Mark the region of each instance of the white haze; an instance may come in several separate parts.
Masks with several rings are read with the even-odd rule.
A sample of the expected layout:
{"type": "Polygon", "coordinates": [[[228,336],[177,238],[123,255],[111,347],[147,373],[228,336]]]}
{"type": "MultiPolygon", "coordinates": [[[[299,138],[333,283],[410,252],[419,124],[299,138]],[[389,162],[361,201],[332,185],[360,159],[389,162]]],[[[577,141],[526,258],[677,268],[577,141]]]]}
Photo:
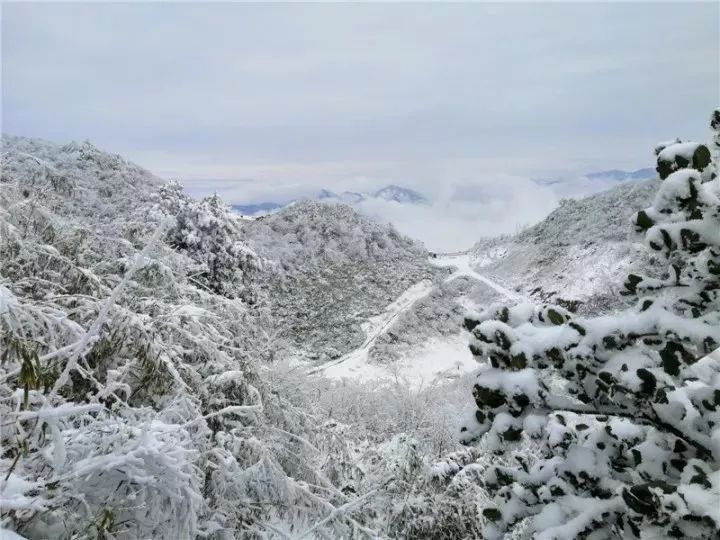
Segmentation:
{"type": "Polygon", "coordinates": [[[418,204],[405,204],[377,199],[367,199],[356,206],[363,213],[379,220],[392,223],[399,231],[422,241],[429,250],[447,252],[467,249],[480,237],[496,235],[515,232],[524,226],[536,223],[558,205],[559,197],[550,187],[539,185],[525,178],[497,175],[479,181],[458,183],[444,188],[437,198],[426,205],[418,204]]]}

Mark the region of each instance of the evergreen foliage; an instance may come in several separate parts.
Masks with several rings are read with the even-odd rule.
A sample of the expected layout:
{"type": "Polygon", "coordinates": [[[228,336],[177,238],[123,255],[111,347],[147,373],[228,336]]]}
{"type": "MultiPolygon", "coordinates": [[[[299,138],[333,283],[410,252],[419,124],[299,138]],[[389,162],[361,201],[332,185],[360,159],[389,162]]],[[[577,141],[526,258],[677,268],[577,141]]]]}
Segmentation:
{"type": "Polygon", "coordinates": [[[658,276],[629,275],[624,285],[625,293],[636,298],[635,309],[595,318],[582,318],[554,305],[495,307],[468,319],[472,334],[471,351],[481,361],[488,361],[477,378],[473,393],[477,409],[473,420],[462,429],[466,442],[479,439],[484,448],[499,455],[499,463],[483,469],[482,483],[494,500],[484,509],[484,538],[501,538],[506,532],[525,527],[538,539],[665,537],[684,538],[716,538],[720,530],[720,360],[708,354],[720,344],[720,183],[711,167],[708,148],[698,143],[661,144],[657,150],[658,170],[663,181],[651,206],[635,215],[632,222],[648,248],[667,262],[668,272],[658,276]]]}

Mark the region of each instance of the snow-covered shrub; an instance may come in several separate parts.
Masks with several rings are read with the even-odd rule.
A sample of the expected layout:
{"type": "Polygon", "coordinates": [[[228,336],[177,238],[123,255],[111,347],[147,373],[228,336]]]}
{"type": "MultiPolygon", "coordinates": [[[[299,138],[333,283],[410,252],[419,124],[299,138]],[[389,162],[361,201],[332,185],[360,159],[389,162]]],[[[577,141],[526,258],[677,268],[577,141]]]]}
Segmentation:
{"type": "Polygon", "coordinates": [[[537,303],[555,303],[572,309],[585,316],[592,316],[627,307],[627,299],[619,294],[622,280],[636,268],[653,269],[657,264],[654,257],[639,246],[627,224],[632,215],[652,202],[661,182],[659,178],[642,181],[623,182],[609,190],[580,199],[567,199],[544,219],[521,233],[505,239],[485,239],[478,242],[471,251],[474,268],[509,289],[517,290],[537,303]]]}
{"type": "Polygon", "coordinates": [[[428,263],[428,253],[421,244],[400,234],[390,225],[381,225],[343,205],[306,201],[296,203],[275,214],[244,223],[242,230],[244,240],[267,264],[267,271],[257,277],[259,302],[270,304],[279,337],[302,351],[311,359],[327,360],[339,356],[360,345],[365,337],[360,324],[381,311],[410,286],[437,273],[428,263]]]}
{"type": "Polygon", "coordinates": [[[468,375],[453,381],[415,391],[401,381],[380,383],[345,380],[339,382],[320,379],[305,382],[312,384],[310,391],[328,420],[315,444],[326,457],[320,471],[345,493],[374,494],[360,509],[372,528],[391,538],[461,539],[477,537],[481,518],[477,497],[483,498],[483,488],[473,481],[475,474],[461,468],[482,457],[474,448],[462,448],[457,437],[459,419],[467,408],[466,396],[472,384],[472,377],[468,375]]]}
{"type": "Polygon", "coordinates": [[[291,390],[303,387],[262,364],[274,335],[265,328],[267,311],[250,306],[235,295],[252,296],[253,283],[246,280],[256,258],[240,244],[233,218],[217,199],[194,203],[172,186],[159,194],[161,182],[146,171],[87,143],[59,146],[36,140],[4,137],[0,189],[0,522],[0,536],[10,530],[30,539],[59,538],[169,539],[205,537],[211,540],[276,536],[291,523],[321,537],[374,536],[357,519],[355,498],[336,489],[319,474],[321,455],[312,442],[320,431],[302,394],[291,390]]]}
{"type": "Polygon", "coordinates": [[[581,318],[558,306],[521,304],[511,307],[495,307],[466,320],[473,337],[470,348],[478,360],[487,361],[477,378],[473,393],[477,408],[474,419],[462,429],[466,441],[479,439],[484,448],[498,454],[499,462],[482,470],[482,483],[493,499],[484,509],[483,537],[500,538],[507,532],[523,527],[539,539],[554,539],[628,537],[717,538],[720,528],[720,361],[706,355],[720,344],[720,180],[711,178],[706,147],[694,143],[670,144],[658,152],[658,170],[664,179],[651,206],[637,213],[632,220],[650,250],[666,260],[670,270],[664,275],[653,277],[631,274],[624,285],[626,294],[638,297],[635,309],[595,318],[581,318]],[[526,451],[530,444],[537,444],[537,451],[526,451]]]}
{"type": "Polygon", "coordinates": [[[248,301],[248,288],[250,277],[259,267],[259,260],[253,251],[240,241],[240,224],[234,213],[215,195],[199,201],[193,200],[184,193],[181,186],[174,181],[160,187],[160,200],[162,209],[175,218],[175,222],[168,232],[167,241],[174,248],[188,255],[199,265],[192,278],[212,291],[230,298],[241,297],[248,301]]]}
{"type": "Polygon", "coordinates": [[[678,142],[667,146],[659,145],[655,149],[661,149],[657,153],[657,165],[656,169],[661,179],[666,179],[669,175],[678,170],[686,168],[691,168],[703,173],[710,175],[711,154],[707,146],[699,143],[691,142],[678,142]]]}

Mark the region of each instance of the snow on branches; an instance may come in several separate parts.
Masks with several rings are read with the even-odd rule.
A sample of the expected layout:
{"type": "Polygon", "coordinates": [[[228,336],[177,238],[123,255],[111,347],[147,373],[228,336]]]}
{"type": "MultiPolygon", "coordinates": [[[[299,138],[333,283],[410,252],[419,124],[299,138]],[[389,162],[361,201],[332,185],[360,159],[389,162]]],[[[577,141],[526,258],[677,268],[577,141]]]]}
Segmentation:
{"type": "Polygon", "coordinates": [[[3,137],[3,169],[0,181],[0,502],[0,536],[13,531],[28,539],[112,538],[123,540],[142,538],[259,538],[289,522],[333,536],[373,536],[354,517],[354,501],[326,484],[316,465],[310,414],[300,409],[288,383],[287,388],[261,364],[266,333],[245,300],[254,294],[248,276],[259,269],[258,258],[240,242],[235,218],[216,197],[192,202],[177,185],[166,186],[146,171],[87,143],[59,146],[37,140],[3,137]]]}
{"type": "Polygon", "coordinates": [[[517,527],[530,527],[536,539],[556,539],[658,536],[680,538],[717,538],[720,526],[720,359],[708,354],[720,345],[720,184],[711,165],[707,146],[676,141],[659,145],[656,154],[662,183],[651,207],[637,212],[632,221],[648,249],[667,260],[669,271],[663,276],[628,275],[624,293],[638,297],[634,310],[593,318],[581,318],[557,306],[520,304],[512,307],[495,307],[465,319],[472,336],[470,351],[484,364],[474,386],[475,416],[461,431],[466,442],[480,439],[484,447],[502,457],[499,463],[485,467],[482,481],[494,498],[484,510],[484,536],[492,540],[517,527]]]}
{"type": "Polygon", "coordinates": [[[216,195],[196,201],[187,196],[177,182],[171,182],[160,187],[160,205],[165,212],[175,218],[175,224],[168,233],[167,240],[172,247],[190,256],[199,265],[192,278],[213,292],[230,298],[241,297],[249,299],[249,276],[260,268],[258,256],[240,240],[240,226],[236,217],[228,206],[223,203],[216,195]]]}

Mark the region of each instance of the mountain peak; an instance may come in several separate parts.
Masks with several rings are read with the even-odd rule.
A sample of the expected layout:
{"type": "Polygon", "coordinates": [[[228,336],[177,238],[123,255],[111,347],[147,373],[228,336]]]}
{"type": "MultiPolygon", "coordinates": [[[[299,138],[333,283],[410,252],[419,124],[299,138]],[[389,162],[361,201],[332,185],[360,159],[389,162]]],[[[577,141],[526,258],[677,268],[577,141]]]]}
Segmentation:
{"type": "Polygon", "coordinates": [[[318,193],[316,197],[318,200],[329,199],[334,199],[339,198],[337,194],[331,191],[325,189],[321,189],[318,193]]]}
{"type": "Polygon", "coordinates": [[[416,203],[427,202],[427,199],[421,194],[413,190],[392,184],[391,184],[375,192],[373,196],[380,199],[402,203],[416,203]]]}
{"type": "MultiPolygon", "coordinates": [[[[340,203],[352,206],[361,204],[366,201],[378,200],[403,204],[425,204],[429,202],[425,196],[411,189],[391,184],[374,192],[366,193],[346,191],[339,193],[326,189],[322,189],[311,199],[331,204],[340,203]]],[[[282,203],[269,201],[251,204],[233,204],[233,208],[244,215],[251,216],[265,215],[276,212],[291,203],[282,203]]]]}

